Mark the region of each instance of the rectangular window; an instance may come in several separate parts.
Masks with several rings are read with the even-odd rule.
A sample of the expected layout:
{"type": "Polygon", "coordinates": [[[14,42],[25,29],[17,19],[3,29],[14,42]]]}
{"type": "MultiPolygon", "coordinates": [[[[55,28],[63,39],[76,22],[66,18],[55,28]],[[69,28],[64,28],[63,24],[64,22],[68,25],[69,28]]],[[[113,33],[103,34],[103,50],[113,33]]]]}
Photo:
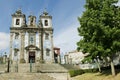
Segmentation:
{"type": "Polygon", "coordinates": [[[29,42],[30,40],[30,45],[34,45],[34,36],[30,36],[29,42]]]}
{"type": "Polygon", "coordinates": [[[15,33],[15,39],[18,39],[19,35],[19,33],[15,33]]]}
{"type": "Polygon", "coordinates": [[[46,49],[46,56],[50,56],[50,49],[46,49]]]}
{"type": "Polygon", "coordinates": [[[18,49],[15,48],[14,51],[14,56],[17,56],[18,52],[18,49]]]}
{"type": "Polygon", "coordinates": [[[49,34],[47,32],[45,35],[45,40],[49,40],[49,34]]]}

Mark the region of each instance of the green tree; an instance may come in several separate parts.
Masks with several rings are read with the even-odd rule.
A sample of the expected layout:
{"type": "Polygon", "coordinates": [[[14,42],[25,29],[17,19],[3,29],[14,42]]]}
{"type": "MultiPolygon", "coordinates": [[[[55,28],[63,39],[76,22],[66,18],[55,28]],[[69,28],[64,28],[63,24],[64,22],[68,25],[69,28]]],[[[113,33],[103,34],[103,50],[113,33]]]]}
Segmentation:
{"type": "Polygon", "coordinates": [[[85,11],[84,11],[82,16],[78,18],[79,21],[81,26],[79,27],[78,28],[79,35],[83,37],[82,38],[78,43],[77,41],[78,48],[76,49],[80,50],[84,53],[89,53],[89,54],[85,59],[85,60],[89,60],[97,58],[97,56],[105,58],[108,57],[111,64],[111,69],[112,75],[115,75],[115,70],[113,62],[113,58],[118,51],[120,51],[119,48],[120,50],[120,9],[119,7],[115,5],[118,1],[119,0],[86,0],[85,11]]]}

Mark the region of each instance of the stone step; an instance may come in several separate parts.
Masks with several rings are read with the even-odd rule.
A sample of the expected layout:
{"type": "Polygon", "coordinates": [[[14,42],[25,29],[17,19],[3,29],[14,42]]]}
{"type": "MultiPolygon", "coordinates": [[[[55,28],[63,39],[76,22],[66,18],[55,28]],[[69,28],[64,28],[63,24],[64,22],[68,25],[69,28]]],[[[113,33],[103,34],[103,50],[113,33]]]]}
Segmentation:
{"type": "Polygon", "coordinates": [[[1,74],[0,79],[1,80],[56,80],[56,79],[48,75],[39,73],[9,73],[5,74],[1,74]]]}
{"type": "Polygon", "coordinates": [[[67,73],[68,71],[68,70],[61,66],[62,65],[56,64],[37,64],[36,66],[37,72],[48,73],[67,73]]]}
{"type": "Polygon", "coordinates": [[[0,73],[3,73],[7,71],[7,65],[5,64],[0,64],[0,73]]]}
{"type": "Polygon", "coordinates": [[[11,67],[11,71],[9,72],[18,72],[23,73],[32,72],[36,72],[35,65],[36,64],[32,64],[30,68],[30,64],[12,64],[11,67]],[[31,71],[30,69],[31,67],[31,71]]]}
{"type": "Polygon", "coordinates": [[[27,63],[23,64],[18,64],[18,65],[16,64],[12,64],[10,68],[11,71],[9,72],[18,72],[22,73],[35,72],[49,73],[66,73],[69,71],[66,69],[62,66],[58,64],[44,64],[36,63],[38,64],[33,63],[31,68],[30,65],[31,64],[25,64],[27,63]],[[30,69],[31,69],[31,70],[30,71],[30,69]]]}

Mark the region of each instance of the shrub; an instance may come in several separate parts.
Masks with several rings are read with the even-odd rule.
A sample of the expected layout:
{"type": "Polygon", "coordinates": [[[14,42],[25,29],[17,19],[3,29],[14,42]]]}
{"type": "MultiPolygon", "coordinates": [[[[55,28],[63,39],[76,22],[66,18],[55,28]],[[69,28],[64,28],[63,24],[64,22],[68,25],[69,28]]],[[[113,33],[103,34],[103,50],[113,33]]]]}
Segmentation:
{"type": "Polygon", "coordinates": [[[72,77],[83,74],[85,72],[82,70],[70,70],[69,73],[71,77],[72,77]]]}
{"type": "Polygon", "coordinates": [[[98,69],[85,69],[84,72],[87,73],[91,73],[98,72],[98,69]]]}
{"type": "Polygon", "coordinates": [[[79,69],[81,70],[69,70],[69,73],[71,77],[72,77],[86,73],[91,73],[98,72],[98,69],[87,69],[83,70],[79,69]]]}

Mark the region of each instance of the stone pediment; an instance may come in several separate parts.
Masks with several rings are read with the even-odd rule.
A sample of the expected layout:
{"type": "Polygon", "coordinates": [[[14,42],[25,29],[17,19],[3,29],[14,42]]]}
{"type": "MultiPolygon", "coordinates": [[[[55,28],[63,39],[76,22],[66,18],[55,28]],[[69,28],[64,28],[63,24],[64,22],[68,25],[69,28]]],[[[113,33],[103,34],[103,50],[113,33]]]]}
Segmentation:
{"type": "Polygon", "coordinates": [[[32,50],[30,49],[35,50],[39,50],[41,49],[34,45],[29,45],[24,48],[27,50],[32,50]]]}

